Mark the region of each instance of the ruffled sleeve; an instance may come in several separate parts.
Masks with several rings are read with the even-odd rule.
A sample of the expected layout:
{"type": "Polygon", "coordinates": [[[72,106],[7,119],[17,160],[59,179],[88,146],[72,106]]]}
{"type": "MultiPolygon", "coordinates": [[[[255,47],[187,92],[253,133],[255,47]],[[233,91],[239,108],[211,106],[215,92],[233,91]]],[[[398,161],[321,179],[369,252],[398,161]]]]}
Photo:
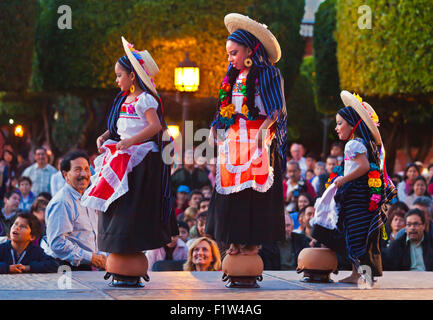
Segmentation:
{"type": "Polygon", "coordinates": [[[355,139],[353,139],[348,142],[345,147],[344,154],[345,152],[345,160],[352,160],[359,154],[365,154],[367,153],[367,149],[363,143],[355,139]]]}
{"type": "Polygon", "coordinates": [[[139,97],[138,100],[135,105],[135,109],[137,114],[143,119],[145,118],[145,112],[151,108],[156,110],[158,107],[158,103],[154,97],[150,94],[146,93],[142,93],[139,97]]]}

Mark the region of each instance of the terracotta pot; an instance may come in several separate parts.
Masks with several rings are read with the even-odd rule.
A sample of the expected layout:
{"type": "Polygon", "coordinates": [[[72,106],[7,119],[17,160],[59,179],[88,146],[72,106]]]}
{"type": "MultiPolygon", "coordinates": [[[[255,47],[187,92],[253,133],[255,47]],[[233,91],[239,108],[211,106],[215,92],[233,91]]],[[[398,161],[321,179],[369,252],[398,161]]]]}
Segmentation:
{"type": "Polygon", "coordinates": [[[146,257],[144,253],[140,252],[139,253],[129,254],[116,254],[110,253],[107,259],[106,264],[106,271],[112,274],[127,276],[137,276],[139,277],[147,275],[148,267],[148,262],[146,257]]]}
{"type": "Polygon", "coordinates": [[[259,255],[231,255],[227,254],[224,259],[222,263],[222,272],[229,276],[259,276],[262,274],[264,267],[262,259],[259,255]]]}
{"type": "Polygon", "coordinates": [[[327,248],[304,248],[300,253],[298,257],[298,263],[297,272],[299,273],[305,270],[326,271],[330,273],[332,272],[337,273],[338,271],[338,262],[337,257],[335,252],[327,248]]]}

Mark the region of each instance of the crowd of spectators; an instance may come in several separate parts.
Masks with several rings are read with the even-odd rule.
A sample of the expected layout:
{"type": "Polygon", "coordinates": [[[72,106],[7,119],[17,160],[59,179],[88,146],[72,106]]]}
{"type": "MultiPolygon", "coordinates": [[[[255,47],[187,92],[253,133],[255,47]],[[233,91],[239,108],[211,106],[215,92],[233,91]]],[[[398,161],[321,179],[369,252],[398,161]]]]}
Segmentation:
{"type": "MultiPolygon", "coordinates": [[[[36,148],[31,154],[33,161],[29,161],[26,154],[16,154],[10,145],[4,145],[0,164],[0,273],[45,272],[56,272],[58,265],[66,264],[74,270],[103,270],[105,265],[106,253],[98,252],[97,239],[98,212],[81,206],[80,197],[90,183],[90,177],[93,170],[87,154],[81,151],[73,151],[58,160],[56,166],[51,166],[50,153],[43,147],[36,148]],[[25,259],[19,259],[25,250],[25,259]]],[[[216,175],[216,159],[207,160],[203,157],[194,159],[192,150],[185,152],[185,165],[172,168],[171,186],[174,193],[174,211],[179,225],[179,234],[163,247],[145,252],[149,263],[149,271],[176,270],[200,271],[209,270],[221,270],[221,262],[229,244],[216,242],[211,235],[205,234],[205,229],[209,205],[215,185],[216,175]]],[[[304,248],[321,246],[311,235],[310,219],[315,215],[314,203],[323,194],[330,175],[336,167],[342,164],[344,157],[344,144],[337,142],[331,145],[329,154],[319,159],[312,154],[306,154],[303,145],[295,142],[291,146],[283,181],[283,195],[285,203],[285,224],[286,236],[284,241],[261,244],[259,252],[266,270],[296,270],[298,253],[304,248]]],[[[398,198],[385,208],[388,219],[386,225],[386,236],[381,241],[384,270],[416,270],[433,271],[433,210],[432,206],[433,184],[433,163],[426,168],[419,163],[409,164],[401,175],[395,173],[391,176],[398,190],[398,198]]],[[[339,257],[340,268],[351,268],[344,257],[339,257]]]]}

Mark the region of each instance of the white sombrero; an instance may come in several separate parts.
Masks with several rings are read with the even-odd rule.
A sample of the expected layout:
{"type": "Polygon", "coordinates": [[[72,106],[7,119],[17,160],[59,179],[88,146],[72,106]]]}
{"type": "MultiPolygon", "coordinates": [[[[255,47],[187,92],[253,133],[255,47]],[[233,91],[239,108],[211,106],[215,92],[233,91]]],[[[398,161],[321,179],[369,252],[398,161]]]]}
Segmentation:
{"type": "Polygon", "coordinates": [[[147,50],[141,51],[134,49],[132,44],[131,44],[122,36],[121,38],[123,43],[124,49],[128,58],[137,74],[148,88],[156,95],[158,95],[157,91],[153,82],[154,76],[159,72],[159,68],[147,50]],[[139,56],[140,60],[135,56],[134,56],[133,52],[139,56]]]}
{"type": "Polygon", "coordinates": [[[248,31],[252,34],[262,43],[268,54],[270,61],[274,63],[278,62],[281,57],[281,49],[279,44],[276,38],[267,27],[266,25],[260,23],[255,21],[248,17],[237,13],[230,13],[224,17],[224,22],[230,34],[240,29],[248,31]]]}
{"type": "Polygon", "coordinates": [[[378,129],[379,119],[376,113],[372,107],[366,102],[361,100],[363,99],[357,95],[356,96],[345,90],[343,90],[340,95],[343,102],[346,107],[351,106],[358,114],[367,126],[369,129],[377,145],[383,144],[380,133],[378,129]]]}

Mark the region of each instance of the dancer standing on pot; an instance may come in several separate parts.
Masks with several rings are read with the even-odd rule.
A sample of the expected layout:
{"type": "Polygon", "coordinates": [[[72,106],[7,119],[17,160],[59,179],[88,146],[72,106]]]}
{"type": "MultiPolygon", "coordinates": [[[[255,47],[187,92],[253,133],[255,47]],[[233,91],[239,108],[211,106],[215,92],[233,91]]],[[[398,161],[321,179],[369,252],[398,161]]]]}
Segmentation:
{"type": "Polygon", "coordinates": [[[216,240],[231,246],[226,252],[231,255],[257,255],[259,245],[284,239],[284,207],[282,177],[285,163],[287,144],[286,119],[286,109],[283,91],[284,87],[280,71],[273,65],[281,58],[281,51],[277,40],[265,26],[243,15],[232,13],[225,17],[225,24],[230,34],[225,45],[229,63],[228,70],[219,90],[219,103],[216,116],[211,126],[209,141],[211,145],[218,144],[216,185],[211,199],[205,233],[212,235],[216,240]]]}
{"type": "Polygon", "coordinates": [[[348,257],[354,267],[351,276],[339,281],[350,283],[358,283],[361,274],[365,269],[359,268],[366,265],[371,270],[370,279],[364,279],[372,283],[373,277],[382,276],[382,266],[380,246],[380,234],[386,221],[386,217],[382,209],[382,205],[389,202],[396,194],[395,188],[386,172],[385,161],[385,152],[380,134],[378,129],[379,119],[372,107],[358,96],[353,95],[347,91],[341,91],[341,97],[345,106],[338,111],[336,117],[336,131],[340,140],[347,141],[344,151],[344,170],[343,175],[333,177],[333,182],[325,192],[321,199],[316,204],[316,215],[313,220],[314,227],[312,236],[334,251],[348,257]],[[335,206],[329,204],[335,201],[335,206]]]}
{"type": "MultiPolygon", "coordinates": [[[[115,65],[116,82],[121,90],[115,99],[108,120],[108,130],[97,139],[97,147],[102,154],[95,160],[96,173],[92,177],[92,185],[85,193],[82,200],[83,205],[100,210],[98,237],[99,249],[127,262],[129,258],[133,260],[145,250],[160,248],[171,241],[171,236],[179,233],[173,212],[170,185],[170,167],[162,160],[162,151],[167,143],[162,140],[163,131],[167,129],[162,113],[162,103],[156,90],[152,78],[160,71],[148,51],[138,51],[122,37],[123,45],[126,55],[120,58],[115,65]]],[[[126,269],[124,275],[129,275],[126,269]]]]}

